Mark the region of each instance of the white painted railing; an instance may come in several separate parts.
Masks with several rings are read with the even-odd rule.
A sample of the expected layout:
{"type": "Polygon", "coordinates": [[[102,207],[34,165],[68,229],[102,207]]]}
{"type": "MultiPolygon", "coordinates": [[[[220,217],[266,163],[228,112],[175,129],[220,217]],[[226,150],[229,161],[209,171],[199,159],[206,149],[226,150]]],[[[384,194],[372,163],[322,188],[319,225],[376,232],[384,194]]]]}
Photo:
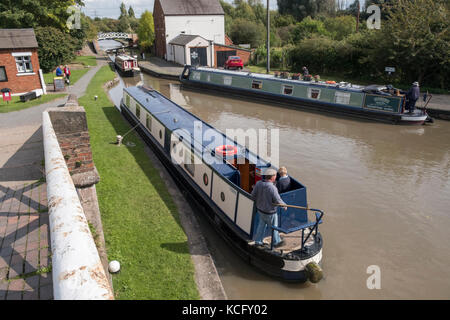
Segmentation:
{"type": "Polygon", "coordinates": [[[46,175],[52,257],[53,292],[55,300],[94,300],[113,299],[113,295],[85,216],[83,209],[81,205],[55,134],[48,112],[43,112],[43,135],[45,158],[45,167],[46,175]]]}

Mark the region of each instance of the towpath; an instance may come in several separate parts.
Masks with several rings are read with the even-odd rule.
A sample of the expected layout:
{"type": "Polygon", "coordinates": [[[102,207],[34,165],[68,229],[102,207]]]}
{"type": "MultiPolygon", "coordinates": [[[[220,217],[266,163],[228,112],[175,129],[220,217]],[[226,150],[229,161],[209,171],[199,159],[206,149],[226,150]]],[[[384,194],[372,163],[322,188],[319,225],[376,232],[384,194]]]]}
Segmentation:
{"type": "MultiPolygon", "coordinates": [[[[43,166],[44,158],[42,128],[42,112],[51,107],[56,107],[65,103],[65,97],[44,104],[19,111],[7,113],[0,113],[0,281],[0,300],[19,300],[24,299],[44,300],[53,299],[53,289],[51,271],[51,256],[46,189],[46,185],[43,181],[43,166]]],[[[90,81],[100,68],[107,63],[106,57],[97,56],[97,66],[93,67],[74,85],[69,87],[66,92],[81,97],[85,92],[90,81]]]]}

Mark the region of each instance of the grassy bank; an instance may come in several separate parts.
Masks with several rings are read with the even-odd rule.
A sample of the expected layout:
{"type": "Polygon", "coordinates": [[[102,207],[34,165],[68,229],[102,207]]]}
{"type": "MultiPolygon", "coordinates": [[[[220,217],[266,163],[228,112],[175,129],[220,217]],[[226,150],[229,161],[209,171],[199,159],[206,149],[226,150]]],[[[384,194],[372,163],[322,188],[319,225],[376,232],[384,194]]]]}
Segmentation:
{"type": "Polygon", "coordinates": [[[38,105],[52,101],[65,96],[68,94],[48,94],[42,96],[39,98],[25,102],[21,102],[19,96],[14,96],[10,102],[8,103],[0,99],[0,113],[4,113],[22,110],[38,105]]]}
{"type": "Polygon", "coordinates": [[[121,264],[121,272],[113,276],[114,289],[117,299],[198,299],[199,297],[194,278],[194,269],[188,249],[186,236],[181,226],[177,209],[157,171],[153,166],[144,150],[144,145],[134,132],[129,134],[123,142],[133,142],[134,147],[120,146],[113,144],[118,134],[122,135],[130,129],[130,125],[123,119],[120,113],[109,100],[102,87],[104,83],[115,78],[109,66],[102,67],[91,82],[84,97],[79,100],[86,110],[94,160],[101,178],[97,190],[109,261],[118,260],[121,264]],[[97,102],[93,99],[95,95],[99,96],[97,102]]]}

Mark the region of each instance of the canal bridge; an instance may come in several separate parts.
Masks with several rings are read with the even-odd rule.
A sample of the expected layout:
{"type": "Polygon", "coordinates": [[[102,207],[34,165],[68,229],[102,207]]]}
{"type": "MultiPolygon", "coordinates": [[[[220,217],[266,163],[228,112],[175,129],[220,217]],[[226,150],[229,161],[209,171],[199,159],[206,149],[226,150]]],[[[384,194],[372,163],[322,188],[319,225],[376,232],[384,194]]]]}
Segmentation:
{"type": "Polygon", "coordinates": [[[97,40],[119,39],[126,39],[133,40],[136,38],[136,34],[125,33],[121,32],[99,32],[97,36],[97,40]]]}

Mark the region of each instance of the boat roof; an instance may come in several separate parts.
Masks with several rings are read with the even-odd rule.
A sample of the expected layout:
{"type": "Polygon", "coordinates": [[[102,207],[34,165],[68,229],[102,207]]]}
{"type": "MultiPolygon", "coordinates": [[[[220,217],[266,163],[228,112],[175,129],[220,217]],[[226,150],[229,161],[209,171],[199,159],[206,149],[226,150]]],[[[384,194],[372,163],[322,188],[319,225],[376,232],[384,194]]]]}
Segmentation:
{"type": "Polygon", "coordinates": [[[118,55],[117,54],[116,59],[129,60],[135,60],[135,58],[131,56],[127,55],[126,55],[120,54],[122,55],[118,55]]]}
{"type": "Polygon", "coordinates": [[[233,71],[222,69],[215,69],[204,67],[197,67],[191,69],[209,72],[225,74],[243,76],[247,77],[251,77],[255,79],[268,80],[274,80],[287,83],[308,85],[315,86],[319,86],[328,87],[336,89],[336,88],[348,90],[358,92],[362,92],[365,88],[365,86],[357,85],[345,82],[341,82],[333,84],[326,83],[325,81],[314,82],[301,80],[285,79],[275,76],[271,74],[265,74],[255,73],[243,71],[233,71]]]}
{"type": "Polygon", "coordinates": [[[197,154],[209,153],[218,147],[224,145],[234,145],[238,148],[237,155],[246,158],[252,163],[262,167],[266,167],[271,166],[269,162],[262,159],[257,155],[228,137],[223,133],[202,120],[167,98],[158,92],[150,88],[142,86],[127,87],[123,89],[134,98],[138,103],[155,117],[167,128],[172,132],[177,130],[177,133],[182,133],[181,130],[185,130],[191,137],[192,144],[197,154]],[[203,139],[200,137],[194,141],[196,135],[194,130],[198,131],[200,126],[202,131],[203,139]],[[205,135],[205,130],[212,130],[205,135]],[[219,136],[223,137],[220,139],[216,138],[219,136]]]}

